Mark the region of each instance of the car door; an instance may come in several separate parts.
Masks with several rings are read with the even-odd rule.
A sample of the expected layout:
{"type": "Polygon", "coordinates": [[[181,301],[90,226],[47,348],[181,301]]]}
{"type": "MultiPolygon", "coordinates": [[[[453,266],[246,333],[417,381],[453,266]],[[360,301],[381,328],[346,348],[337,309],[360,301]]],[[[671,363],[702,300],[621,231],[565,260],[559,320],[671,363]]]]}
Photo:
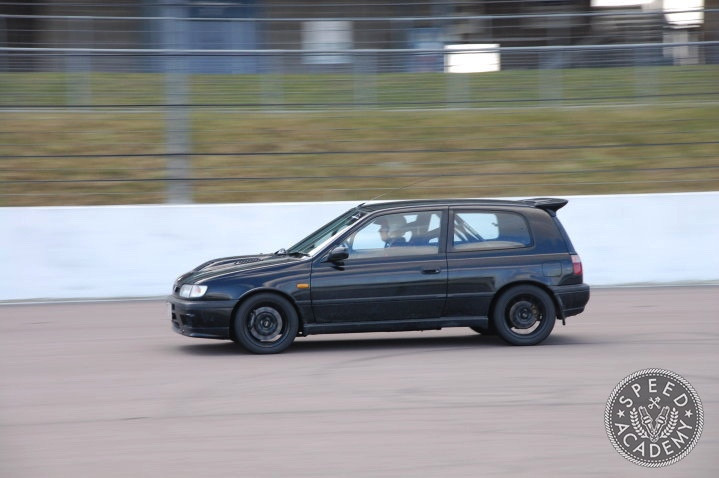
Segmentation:
{"type": "Polygon", "coordinates": [[[316,323],[364,322],[390,320],[408,320],[440,317],[445,304],[447,281],[447,268],[444,246],[447,210],[433,209],[432,210],[385,214],[373,216],[349,232],[339,243],[347,247],[348,256],[345,261],[334,263],[320,257],[313,265],[311,280],[312,305],[316,323]]]}

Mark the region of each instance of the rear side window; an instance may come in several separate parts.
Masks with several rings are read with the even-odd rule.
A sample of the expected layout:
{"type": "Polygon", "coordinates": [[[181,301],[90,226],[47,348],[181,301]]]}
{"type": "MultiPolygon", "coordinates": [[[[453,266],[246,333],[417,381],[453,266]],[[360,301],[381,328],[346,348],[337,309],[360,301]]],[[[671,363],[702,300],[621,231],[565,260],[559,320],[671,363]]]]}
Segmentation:
{"type": "Polygon", "coordinates": [[[526,247],[532,244],[531,236],[527,222],[524,217],[519,214],[507,212],[487,211],[457,211],[454,216],[452,235],[452,248],[456,251],[501,249],[526,247]]]}

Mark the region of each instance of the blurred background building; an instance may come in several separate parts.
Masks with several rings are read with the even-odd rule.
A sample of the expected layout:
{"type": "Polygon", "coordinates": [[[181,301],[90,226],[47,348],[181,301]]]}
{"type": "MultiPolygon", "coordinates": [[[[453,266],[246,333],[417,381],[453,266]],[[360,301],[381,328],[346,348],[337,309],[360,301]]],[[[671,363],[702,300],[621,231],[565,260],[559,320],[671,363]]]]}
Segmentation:
{"type": "MultiPolygon", "coordinates": [[[[234,50],[440,50],[448,45],[490,44],[511,47],[587,46],[650,43],[654,44],[700,42],[717,38],[717,12],[709,11],[705,16],[703,0],[603,0],[453,1],[430,0],[408,1],[366,0],[359,2],[340,0],[297,2],[266,0],[183,1],[169,0],[145,0],[114,2],[101,2],[97,0],[28,0],[21,2],[2,2],[3,47],[44,48],[234,50]]],[[[501,56],[502,68],[575,67],[647,64],[663,64],[714,61],[714,45],[693,48],[691,58],[662,48],[644,49],[631,55],[622,50],[613,55],[577,48],[570,54],[547,58],[534,52],[503,50],[501,56]]],[[[259,73],[279,69],[283,72],[315,70],[319,67],[352,63],[352,54],[330,53],[322,55],[288,55],[280,62],[262,62],[248,53],[233,63],[217,58],[194,58],[191,71],[259,73]]],[[[377,51],[376,71],[443,71],[444,61],[442,54],[411,55],[407,52],[382,54],[377,51]]],[[[5,68],[30,70],[63,65],[55,59],[13,56],[12,62],[5,61],[5,68]]],[[[139,56],[122,60],[132,71],[154,69],[154,65],[139,56]]],[[[99,58],[92,66],[98,70],[109,66],[99,58]]],[[[113,60],[111,67],[117,69],[117,62],[113,60]]]]}

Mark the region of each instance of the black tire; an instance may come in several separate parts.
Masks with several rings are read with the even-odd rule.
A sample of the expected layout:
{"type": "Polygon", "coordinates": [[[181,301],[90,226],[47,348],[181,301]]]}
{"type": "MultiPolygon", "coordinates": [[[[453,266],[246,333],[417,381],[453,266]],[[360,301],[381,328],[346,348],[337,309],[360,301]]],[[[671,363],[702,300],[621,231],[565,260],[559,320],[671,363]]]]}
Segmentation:
{"type": "Polygon", "coordinates": [[[499,336],[508,343],[514,345],[534,345],[540,343],[548,337],[553,329],[556,321],[556,309],[552,298],[543,290],[538,287],[530,285],[520,285],[511,288],[502,293],[495,305],[492,315],[492,322],[499,336]]]}
{"type": "Polygon", "coordinates": [[[278,295],[270,293],[260,293],[245,300],[236,311],[234,319],[234,331],[236,342],[252,353],[261,354],[269,354],[282,352],[291,345],[298,333],[299,323],[298,315],[290,302],[286,299],[278,295]]]}

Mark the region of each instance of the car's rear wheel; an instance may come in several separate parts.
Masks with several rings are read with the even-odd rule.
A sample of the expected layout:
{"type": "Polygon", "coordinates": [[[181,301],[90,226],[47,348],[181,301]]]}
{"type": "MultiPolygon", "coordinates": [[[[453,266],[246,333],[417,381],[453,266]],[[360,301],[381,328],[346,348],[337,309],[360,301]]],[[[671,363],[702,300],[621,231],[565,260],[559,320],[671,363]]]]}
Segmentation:
{"type": "Polygon", "coordinates": [[[548,337],[553,329],[556,319],[556,311],[554,303],[548,293],[538,287],[530,285],[519,285],[506,290],[498,299],[494,307],[491,321],[500,337],[512,345],[534,345],[540,343],[548,337]]]}
{"type": "Polygon", "coordinates": [[[281,296],[269,293],[260,293],[245,300],[236,311],[234,319],[234,333],[236,341],[249,351],[258,354],[268,354],[281,352],[291,345],[298,333],[299,321],[296,311],[290,302],[281,296]]]}

